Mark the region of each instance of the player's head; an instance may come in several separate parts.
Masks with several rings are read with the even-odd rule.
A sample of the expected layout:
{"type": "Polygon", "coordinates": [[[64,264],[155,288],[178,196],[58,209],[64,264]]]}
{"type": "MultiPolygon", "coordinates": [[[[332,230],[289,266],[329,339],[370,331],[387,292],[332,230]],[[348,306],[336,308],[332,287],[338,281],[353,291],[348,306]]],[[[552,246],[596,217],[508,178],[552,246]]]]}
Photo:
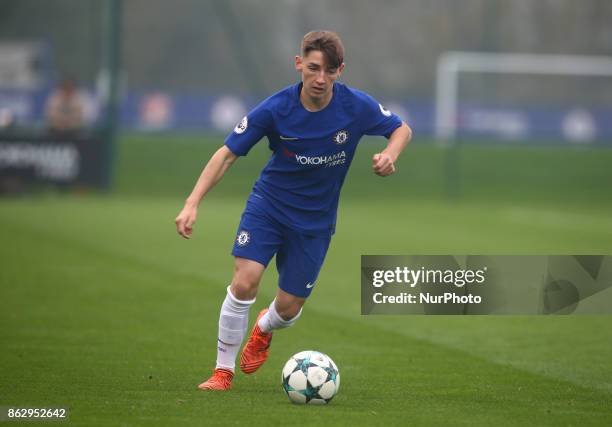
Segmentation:
{"type": "Polygon", "coordinates": [[[329,31],[311,31],[304,36],[301,47],[301,56],[296,56],[295,60],[296,70],[302,74],[303,89],[308,96],[312,98],[324,98],[328,96],[333,89],[333,83],[340,75],[344,68],[344,47],[339,37],[335,32],[329,31]]]}

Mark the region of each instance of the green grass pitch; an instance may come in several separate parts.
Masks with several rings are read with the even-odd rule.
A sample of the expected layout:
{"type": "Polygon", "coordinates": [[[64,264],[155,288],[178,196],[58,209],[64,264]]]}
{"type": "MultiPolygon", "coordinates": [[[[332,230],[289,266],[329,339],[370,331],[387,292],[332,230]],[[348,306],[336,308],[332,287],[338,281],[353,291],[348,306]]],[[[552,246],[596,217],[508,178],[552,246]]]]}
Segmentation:
{"type": "MultiPolygon", "coordinates": [[[[70,425],[366,425],[599,426],[612,424],[612,316],[481,317],[359,316],[359,255],[364,254],[612,254],[611,150],[466,146],[460,151],[461,197],[451,202],[443,197],[445,150],[426,144],[409,147],[395,177],[384,180],[370,173],[370,157],[381,145],[368,140],[361,145],[341,198],[338,228],[320,278],[299,322],[293,328],[276,332],[269,360],[254,376],[237,375],[230,393],[203,393],[194,388],[214,367],[217,313],[232,271],[231,244],[246,197],[267,153],[263,145],[247,158],[239,161],[201,207],[193,239],[185,242],[175,234],[173,219],[215,145],[204,137],[126,137],[119,144],[115,191],[109,194],[79,194],[45,191],[33,196],[0,199],[0,338],[0,406],[35,407],[70,406],[70,425]],[[281,369],[288,356],[308,348],[327,352],[339,365],[343,382],[338,396],[326,407],[292,406],[281,389],[281,369]]],[[[265,276],[250,320],[274,296],[276,275],[273,264],[265,276]]]]}

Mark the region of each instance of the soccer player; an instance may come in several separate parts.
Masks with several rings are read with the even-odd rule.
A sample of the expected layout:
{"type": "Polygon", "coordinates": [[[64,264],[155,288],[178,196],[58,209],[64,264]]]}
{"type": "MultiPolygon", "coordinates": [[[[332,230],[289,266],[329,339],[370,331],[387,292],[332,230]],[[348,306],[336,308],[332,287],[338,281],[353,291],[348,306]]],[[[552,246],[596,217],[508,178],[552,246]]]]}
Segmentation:
{"type": "Polygon", "coordinates": [[[247,374],[255,372],[266,360],[274,330],[292,326],[301,315],[303,306],[314,287],[334,231],[340,191],[359,141],[363,135],[379,135],[387,137],[389,142],[383,151],[374,155],[372,167],[375,174],[384,177],[394,174],[398,157],[411,139],[412,130],[395,115],[365,93],[337,82],[344,69],[344,48],[337,34],[330,31],[312,31],[304,36],[301,46],[301,55],[295,57],[295,68],[301,75],[301,82],[284,89],[263,101],[243,119],[207,163],[185,205],[175,220],[178,233],[185,238],[191,237],[200,201],[221,178],[239,156],[246,156],[253,145],[266,136],[272,153],[249,197],[237,231],[232,253],[235,258],[234,274],[221,307],[218,329],[218,348],[216,366],[211,377],[197,387],[203,390],[227,390],[231,388],[236,358],[247,329],[250,306],[254,303],[261,278],[270,260],[275,256],[279,279],[276,297],[267,308],[260,312],[240,356],[240,369],[247,374]]]}

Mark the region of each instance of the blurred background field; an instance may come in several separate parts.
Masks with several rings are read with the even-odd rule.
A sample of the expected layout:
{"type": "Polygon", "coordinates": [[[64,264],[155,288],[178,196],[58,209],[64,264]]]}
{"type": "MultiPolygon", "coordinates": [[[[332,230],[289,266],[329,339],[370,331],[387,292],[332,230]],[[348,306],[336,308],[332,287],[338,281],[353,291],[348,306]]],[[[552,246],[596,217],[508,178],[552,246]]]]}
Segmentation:
{"type": "MultiPolygon", "coordinates": [[[[455,158],[460,189],[456,202],[478,200],[511,204],[518,202],[556,203],[569,207],[583,203],[585,208],[612,203],[609,192],[612,181],[612,172],[609,167],[612,160],[612,151],[605,148],[588,149],[584,147],[547,146],[523,144],[502,144],[479,140],[453,148],[437,145],[430,139],[417,136],[400,161],[401,173],[386,180],[378,180],[371,175],[371,156],[385,147],[384,139],[366,137],[361,141],[356,159],[353,163],[342,194],[342,199],[366,199],[374,194],[378,197],[409,201],[412,197],[446,200],[446,167],[450,158],[455,158]]],[[[189,192],[205,162],[223,142],[225,135],[164,134],[160,135],[126,134],[120,141],[113,193],[125,195],[141,195],[167,197],[180,197],[189,192]]],[[[223,184],[222,190],[214,190],[214,197],[246,197],[270,154],[266,141],[262,140],[247,157],[240,159],[228,178],[231,184],[223,184]]]]}
{"type": "MultiPolygon", "coordinates": [[[[612,7],[606,1],[516,1],[364,2],[282,1],[56,1],[46,2],[0,0],[0,47],[26,41],[37,66],[20,68],[29,61],[0,59],[10,70],[0,85],[0,116],[2,144],[84,149],[98,143],[104,148],[80,167],[101,172],[84,177],[36,177],[34,162],[24,172],[8,166],[9,150],[0,150],[0,168],[7,178],[0,197],[0,343],[0,405],[71,407],[71,423],[79,425],[280,424],[389,425],[598,425],[612,424],[612,316],[360,316],[360,255],[369,254],[612,254],[612,119],[612,78],[525,76],[475,74],[461,77],[455,140],[437,139],[435,125],[436,61],[446,51],[510,52],[610,56],[612,52],[612,7]],[[341,195],[338,228],[316,288],[299,323],[275,336],[270,360],[252,379],[238,374],[234,392],[222,395],[201,394],[194,387],[212,368],[219,306],[232,272],[231,245],[246,198],[269,154],[266,140],[237,162],[201,206],[193,240],[185,241],[177,236],[173,221],[206,161],[246,110],[263,97],[297,80],[291,64],[304,31],[322,27],[337,30],[348,48],[345,82],[372,93],[411,124],[416,137],[402,157],[396,175],[384,180],[371,173],[371,156],[384,146],[384,139],[363,139],[341,195]],[[306,408],[289,405],[280,388],[280,369],[290,354],[311,347],[333,356],[343,375],[340,393],[328,408],[306,408]],[[84,123],[76,132],[51,133],[45,118],[45,99],[65,75],[73,76],[86,103],[84,123]],[[120,36],[114,49],[110,32],[120,36]]],[[[277,287],[273,265],[264,277],[254,312],[269,303],[277,287]]]]}

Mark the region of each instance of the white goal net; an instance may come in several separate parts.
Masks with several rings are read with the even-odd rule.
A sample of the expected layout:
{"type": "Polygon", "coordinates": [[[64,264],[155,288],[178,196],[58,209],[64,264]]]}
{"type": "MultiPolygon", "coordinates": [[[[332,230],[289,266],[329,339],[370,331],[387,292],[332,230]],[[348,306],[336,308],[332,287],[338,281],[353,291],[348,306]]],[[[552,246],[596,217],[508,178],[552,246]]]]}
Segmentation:
{"type": "Polygon", "coordinates": [[[442,140],[451,141],[462,135],[512,139],[546,138],[584,143],[596,141],[612,141],[612,57],[593,56],[460,52],[447,52],[440,57],[437,68],[435,129],[437,137],[442,140]]]}

